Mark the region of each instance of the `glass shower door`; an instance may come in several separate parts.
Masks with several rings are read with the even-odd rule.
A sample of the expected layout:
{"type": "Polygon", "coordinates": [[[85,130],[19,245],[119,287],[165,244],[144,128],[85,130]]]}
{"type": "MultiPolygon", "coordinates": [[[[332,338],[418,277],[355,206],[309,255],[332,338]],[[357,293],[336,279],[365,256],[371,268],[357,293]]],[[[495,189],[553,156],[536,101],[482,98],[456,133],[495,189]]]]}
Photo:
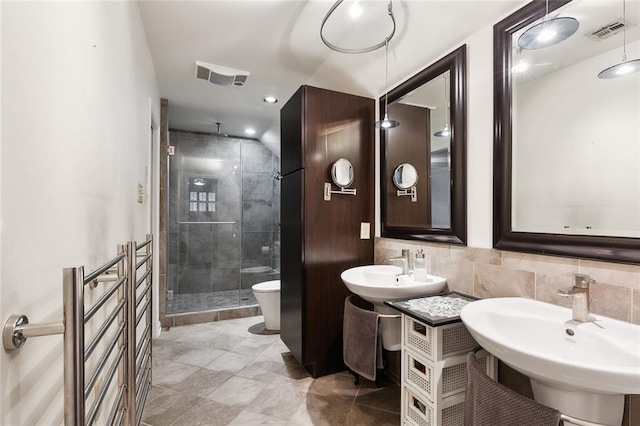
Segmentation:
{"type": "Polygon", "coordinates": [[[166,310],[168,314],[203,311],[238,306],[240,302],[242,232],[241,209],[242,202],[241,179],[241,144],[231,139],[222,137],[178,132],[171,132],[171,143],[175,148],[175,154],[169,157],[169,180],[167,284],[168,289],[166,310]]]}

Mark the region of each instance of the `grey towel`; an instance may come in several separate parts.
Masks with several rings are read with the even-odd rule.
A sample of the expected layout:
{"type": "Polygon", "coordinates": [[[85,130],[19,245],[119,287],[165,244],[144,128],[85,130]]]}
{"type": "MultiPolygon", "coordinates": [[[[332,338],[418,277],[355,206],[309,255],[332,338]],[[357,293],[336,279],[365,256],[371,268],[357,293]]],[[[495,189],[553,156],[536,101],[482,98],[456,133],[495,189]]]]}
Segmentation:
{"type": "Polygon", "coordinates": [[[471,426],[556,426],[560,424],[560,412],[536,402],[513,391],[488,377],[479,366],[474,353],[469,353],[467,357],[467,381],[464,410],[464,426],[471,426]]]}
{"type": "Polygon", "coordinates": [[[343,330],[343,358],[344,362],[350,369],[366,379],[372,380],[376,379],[377,368],[382,368],[382,353],[381,344],[378,333],[378,314],[364,307],[366,302],[356,295],[351,295],[345,299],[343,330]]]}

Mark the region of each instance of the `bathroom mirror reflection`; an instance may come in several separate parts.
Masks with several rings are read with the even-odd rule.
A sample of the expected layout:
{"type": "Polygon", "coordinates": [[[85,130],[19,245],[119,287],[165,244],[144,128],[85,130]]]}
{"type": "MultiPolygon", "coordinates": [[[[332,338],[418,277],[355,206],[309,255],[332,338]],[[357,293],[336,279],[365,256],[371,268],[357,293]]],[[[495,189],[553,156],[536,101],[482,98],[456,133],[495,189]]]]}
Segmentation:
{"type": "MultiPolygon", "coordinates": [[[[549,3],[554,16],[572,16],[580,22],[580,29],[572,36],[558,44],[538,50],[523,50],[517,47],[518,37],[545,14],[544,5],[533,2],[496,25],[495,51],[499,54],[495,66],[496,133],[495,138],[495,210],[494,244],[497,248],[568,255],[636,263],[640,262],[640,160],[640,72],[608,80],[597,77],[601,71],[621,61],[625,26],[614,24],[621,22],[622,1],[594,0],[589,2],[565,1],[549,3]]],[[[638,26],[640,3],[626,1],[626,49],[628,59],[640,58],[640,30],[638,26]]]]}
{"type": "Polygon", "coordinates": [[[350,186],[353,182],[354,178],[354,172],[353,167],[350,161],[344,158],[341,158],[332,164],[331,173],[332,179],[335,184],[341,188],[346,188],[350,186]]]}
{"type": "MultiPolygon", "coordinates": [[[[398,238],[427,240],[455,244],[464,244],[466,239],[466,208],[465,171],[466,165],[465,74],[466,46],[462,46],[393,89],[389,92],[387,109],[389,117],[400,122],[398,127],[381,131],[382,236],[398,238]],[[412,197],[400,197],[397,192],[412,189],[412,197]]],[[[384,101],[384,95],[381,99],[381,109],[384,101]]]]}
{"type": "Polygon", "coordinates": [[[395,168],[393,175],[393,181],[395,185],[398,189],[403,190],[409,189],[417,185],[418,178],[418,174],[416,168],[412,165],[408,163],[404,163],[395,168]]]}

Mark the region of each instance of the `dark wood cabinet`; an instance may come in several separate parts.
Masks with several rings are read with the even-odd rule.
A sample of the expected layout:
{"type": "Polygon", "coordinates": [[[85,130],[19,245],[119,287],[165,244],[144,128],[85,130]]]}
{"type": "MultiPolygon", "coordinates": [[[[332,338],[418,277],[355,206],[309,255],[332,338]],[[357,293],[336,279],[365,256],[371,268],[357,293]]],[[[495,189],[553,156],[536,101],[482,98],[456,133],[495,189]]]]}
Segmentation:
{"type": "Polygon", "coordinates": [[[297,360],[315,377],[333,373],[345,369],[342,359],[342,327],[344,300],[350,293],[340,278],[341,272],[351,267],[373,263],[374,195],[374,100],[303,85],[284,106],[281,111],[282,198],[281,214],[281,337],[297,360]],[[345,158],[353,164],[356,195],[332,194],[331,201],[323,201],[324,182],[331,182],[331,165],[340,158],[345,158]],[[371,234],[369,239],[361,239],[361,223],[370,223],[371,234]]]}

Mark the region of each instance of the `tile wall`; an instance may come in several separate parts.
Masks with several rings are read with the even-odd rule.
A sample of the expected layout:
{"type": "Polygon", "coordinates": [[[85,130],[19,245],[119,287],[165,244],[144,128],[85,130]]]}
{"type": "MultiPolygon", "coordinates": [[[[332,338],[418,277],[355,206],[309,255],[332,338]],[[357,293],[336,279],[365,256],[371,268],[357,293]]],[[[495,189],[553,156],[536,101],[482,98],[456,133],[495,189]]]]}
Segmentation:
{"type": "Polygon", "coordinates": [[[397,256],[404,247],[414,251],[418,248],[424,249],[427,256],[430,273],[447,278],[449,291],[456,291],[481,298],[496,297],[521,296],[570,307],[571,299],[557,296],[557,288],[572,286],[572,274],[579,273],[586,274],[595,279],[596,283],[591,289],[591,312],[625,321],[640,324],[640,266],[602,262],[580,259],[556,257],[478,248],[454,246],[384,238],[375,238],[375,264],[387,264],[390,257],[397,256]]]}

